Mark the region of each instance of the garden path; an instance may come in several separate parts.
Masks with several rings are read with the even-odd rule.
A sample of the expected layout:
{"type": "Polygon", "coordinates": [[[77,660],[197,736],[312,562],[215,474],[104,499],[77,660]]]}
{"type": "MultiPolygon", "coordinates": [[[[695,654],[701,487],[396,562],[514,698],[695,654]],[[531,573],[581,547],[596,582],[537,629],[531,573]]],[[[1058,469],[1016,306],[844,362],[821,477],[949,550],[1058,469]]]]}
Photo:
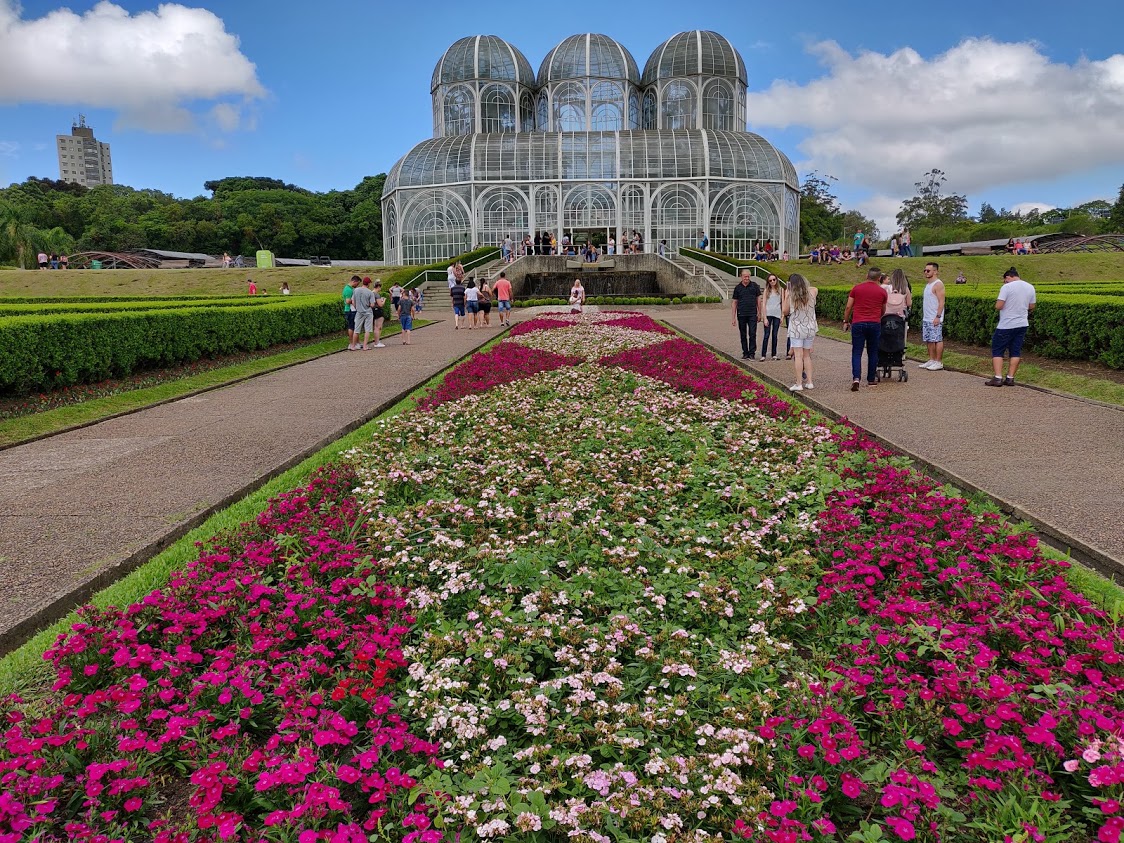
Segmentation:
{"type": "Polygon", "coordinates": [[[222,388],[0,452],[0,623],[0,653],[6,652],[175,540],[215,511],[250,493],[264,482],[370,419],[417,386],[496,335],[496,330],[454,331],[448,320],[415,331],[407,348],[392,336],[386,348],[354,353],[341,352],[222,388]]]}
{"type": "MultiPolygon", "coordinates": [[[[834,417],[844,417],[963,488],[986,492],[1017,518],[1031,522],[1054,545],[1073,548],[1074,556],[1106,573],[1124,574],[1124,410],[1025,387],[986,388],[982,377],[946,370],[935,372],[918,369],[915,361],[908,361],[909,382],[886,382],[851,393],[850,344],[818,337],[814,348],[814,391],[801,393],[800,399],[834,417]]],[[[795,379],[791,362],[783,359],[783,335],[780,361],[741,361],[736,329],[731,328],[727,308],[652,309],[648,312],[726,354],[775,385],[787,388],[795,379]]]]}

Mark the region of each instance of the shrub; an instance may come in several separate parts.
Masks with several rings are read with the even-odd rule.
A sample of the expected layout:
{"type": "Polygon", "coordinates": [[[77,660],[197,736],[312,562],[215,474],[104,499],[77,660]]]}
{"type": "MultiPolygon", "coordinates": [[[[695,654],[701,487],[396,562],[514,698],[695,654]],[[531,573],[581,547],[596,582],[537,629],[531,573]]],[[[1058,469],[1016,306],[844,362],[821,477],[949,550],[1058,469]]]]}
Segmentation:
{"type": "Polygon", "coordinates": [[[408,290],[418,284],[411,282],[425,270],[447,270],[449,266],[458,262],[466,263],[491,254],[498,258],[501,250],[497,247],[483,247],[465,253],[455,257],[428,265],[403,267],[382,278],[382,288],[384,292],[389,291],[390,287],[399,284],[408,290]]]}
{"type": "Polygon", "coordinates": [[[341,305],[335,298],[307,297],[302,300],[276,300],[263,305],[240,307],[169,309],[118,313],[63,314],[56,316],[11,317],[0,321],[0,394],[21,394],[128,375],[135,371],[184,363],[207,357],[266,348],[283,343],[321,336],[343,328],[341,305]]]}

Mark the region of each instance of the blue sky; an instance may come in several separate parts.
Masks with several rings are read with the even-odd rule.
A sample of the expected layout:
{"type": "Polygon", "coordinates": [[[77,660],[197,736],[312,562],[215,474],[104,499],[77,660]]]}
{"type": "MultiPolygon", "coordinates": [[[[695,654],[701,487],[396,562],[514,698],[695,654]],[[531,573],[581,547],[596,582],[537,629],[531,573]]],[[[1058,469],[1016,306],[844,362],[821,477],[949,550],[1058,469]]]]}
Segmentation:
{"type": "Polygon", "coordinates": [[[154,1],[70,2],[0,0],[0,184],[35,176],[58,177],[54,138],[82,111],[99,139],[111,143],[116,181],[185,196],[203,195],[203,181],[234,175],[268,175],[319,191],[350,188],[367,175],[387,171],[411,146],[433,134],[428,80],[446,46],[466,34],[488,33],[507,38],[524,52],[535,70],[551,47],[573,32],[600,31],[625,44],[641,67],[654,48],[678,30],[713,29],[730,38],[745,57],[750,77],[750,126],[785,151],[802,173],[814,168],[838,177],[837,191],[846,205],[859,207],[888,227],[901,200],[932,166],[946,170],[949,188],[969,195],[970,206],[1070,205],[1096,198],[1114,199],[1124,177],[1124,50],[1118,38],[1119,0],[1089,0],[1073,15],[1048,2],[946,2],[938,4],[868,3],[859,10],[837,3],[778,4],[653,2],[639,5],[573,2],[557,9],[495,2],[406,4],[245,0],[159,7],[154,1]]]}

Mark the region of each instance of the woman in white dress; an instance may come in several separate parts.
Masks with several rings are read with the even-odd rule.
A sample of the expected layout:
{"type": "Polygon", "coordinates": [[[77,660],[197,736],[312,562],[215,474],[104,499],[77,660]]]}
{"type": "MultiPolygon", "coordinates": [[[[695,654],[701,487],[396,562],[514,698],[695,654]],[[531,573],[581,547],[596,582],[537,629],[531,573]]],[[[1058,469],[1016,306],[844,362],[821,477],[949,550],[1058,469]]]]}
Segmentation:
{"type": "Polygon", "coordinates": [[[569,303],[571,313],[581,313],[585,298],[585,291],[580,278],[576,278],[570,292],[569,303]]]}
{"type": "Polygon", "coordinates": [[[810,285],[802,275],[793,273],[788,280],[783,302],[783,313],[788,316],[788,334],[794,359],[795,382],[791,388],[792,392],[800,392],[804,389],[814,389],[812,377],[812,346],[818,327],[816,319],[815,308],[818,291],[816,287],[810,285]]]}

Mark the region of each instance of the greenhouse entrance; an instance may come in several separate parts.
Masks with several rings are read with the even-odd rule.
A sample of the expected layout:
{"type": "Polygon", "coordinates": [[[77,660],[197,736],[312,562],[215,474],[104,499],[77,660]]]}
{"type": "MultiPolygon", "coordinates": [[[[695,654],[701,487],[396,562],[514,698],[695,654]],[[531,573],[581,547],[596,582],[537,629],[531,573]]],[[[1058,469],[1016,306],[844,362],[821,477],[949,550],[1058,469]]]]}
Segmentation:
{"type": "Polygon", "coordinates": [[[575,254],[579,255],[587,242],[598,248],[602,255],[606,254],[606,245],[613,230],[609,228],[578,228],[565,231],[571,236],[571,242],[575,247],[575,254]]]}

